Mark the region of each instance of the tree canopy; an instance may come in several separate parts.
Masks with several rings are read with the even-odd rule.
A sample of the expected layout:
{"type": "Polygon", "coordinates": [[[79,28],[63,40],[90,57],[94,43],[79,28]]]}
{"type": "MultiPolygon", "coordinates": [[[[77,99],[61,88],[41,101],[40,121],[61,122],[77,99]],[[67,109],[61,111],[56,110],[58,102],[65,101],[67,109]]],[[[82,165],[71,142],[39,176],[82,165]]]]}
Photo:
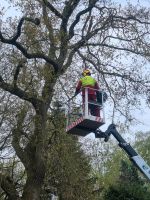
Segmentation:
{"type": "Polygon", "coordinates": [[[19,17],[12,17],[5,20],[2,8],[0,14],[1,19],[0,36],[0,80],[1,96],[0,94],[1,116],[0,123],[1,133],[0,140],[1,156],[4,160],[16,155],[24,168],[25,174],[21,192],[16,186],[14,177],[8,176],[4,171],[0,173],[1,180],[1,186],[8,199],[39,200],[42,188],[47,170],[48,148],[51,137],[57,135],[57,126],[55,126],[55,131],[49,128],[49,121],[55,109],[52,103],[55,100],[61,98],[63,102],[73,94],[76,81],[80,72],[83,68],[82,62],[94,72],[102,86],[106,89],[109,95],[109,102],[129,123],[133,120],[130,111],[140,105],[139,95],[149,106],[150,79],[148,65],[150,54],[149,34],[150,32],[150,12],[149,8],[139,5],[128,4],[125,8],[108,0],[48,0],[27,0],[23,1],[19,0],[7,0],[20,11],[19,17]]]}

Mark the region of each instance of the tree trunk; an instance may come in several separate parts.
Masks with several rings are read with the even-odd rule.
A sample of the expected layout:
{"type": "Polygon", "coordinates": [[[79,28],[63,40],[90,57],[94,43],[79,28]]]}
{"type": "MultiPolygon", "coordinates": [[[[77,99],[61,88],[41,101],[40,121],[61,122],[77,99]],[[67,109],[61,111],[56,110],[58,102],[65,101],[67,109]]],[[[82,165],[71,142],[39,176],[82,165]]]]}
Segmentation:
{"type": "Polygon", "coordinates": [[[41,167],[37,172],[33,172],[30,174],[28,174],[27,180],[25,185],[24,190],[22,197],[22,200],[40,200],[40,195],[43,183],[45,171],[46,170],[41,167]]]}
{"type": "Polygon", "coordinates": [[[45,164],[46,166],[45,154],[48,152],[45,152],[45,148],[47,143],[46,140],[46,130],[45,132],[46,124],[46,116],[45,107],[42,107],[41,110],[43,113],[39,115],[36,115],[35,126],[35,130],[33,139],[30,141],[29,145],[26,150],[27,150],[29,165],[26,165],[27,178],[25,186],[23,192],[22,199],[25,200],[40,200],[40,196],[42,187],[44,181],[45,173],[45,164]]]}
{"type": "Polygon", "coordinates": [[[41,184],[40,184],[33,182],[33,179],[32,181],[28,181],[28,182],[25,187],[24,190],[24,192],[22,198],[24,200],[40,200],[40,194],[41,188],[41,184]]]}

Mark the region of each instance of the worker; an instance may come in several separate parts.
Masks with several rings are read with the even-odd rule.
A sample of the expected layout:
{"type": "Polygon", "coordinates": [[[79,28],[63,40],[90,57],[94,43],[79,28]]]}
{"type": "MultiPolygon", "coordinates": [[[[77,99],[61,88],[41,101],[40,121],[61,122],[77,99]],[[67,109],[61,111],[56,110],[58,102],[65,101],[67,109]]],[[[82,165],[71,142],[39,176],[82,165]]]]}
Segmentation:
{"type": "MultiPolygon", "coordinates": [[[[96,80],[92,77],[91,78],[91,74],[90,70],[86,69],[85,69],[82,74],[83,76],[78,82],[77,86],[76,87],[75,95],[77,95],[82,89],[82,96],[83,104],[84,106],[85,98],[85,89],[83,88],[88,87],[88,102],[90,101],[95,102],[96,102],[97,95],[96,94],[97,90],[99,90],[99,86],[96,80]]],[[[100,117],[100,107],[93,104],[88,103],[88,106],[89,110],[91,115],[100,117]]]]}

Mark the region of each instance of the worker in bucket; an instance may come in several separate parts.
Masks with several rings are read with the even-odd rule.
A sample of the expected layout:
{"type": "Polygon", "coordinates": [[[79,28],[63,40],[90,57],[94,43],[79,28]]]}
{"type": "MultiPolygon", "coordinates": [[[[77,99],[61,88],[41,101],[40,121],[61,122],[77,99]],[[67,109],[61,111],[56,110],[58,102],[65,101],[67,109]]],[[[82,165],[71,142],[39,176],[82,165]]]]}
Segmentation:
{"type": "MultiPolygon", "coordinates": [[[[83,107],[84,107],[85,97],[85,87],[89,88],[88,89],[88,102],[96,102],[97,96],[97,90],[99,90],[99,86],[97,82],[91,75],[91,73],[89,69],[85,69],[82,74],[83,77],[78,81],[76,88],[75,95],[76,95],[82,90],[83,107]]],[[[100,117],[100,107],[96,105],[88,103],[88,107],[91,115],[94,116],[100,117]]]]}

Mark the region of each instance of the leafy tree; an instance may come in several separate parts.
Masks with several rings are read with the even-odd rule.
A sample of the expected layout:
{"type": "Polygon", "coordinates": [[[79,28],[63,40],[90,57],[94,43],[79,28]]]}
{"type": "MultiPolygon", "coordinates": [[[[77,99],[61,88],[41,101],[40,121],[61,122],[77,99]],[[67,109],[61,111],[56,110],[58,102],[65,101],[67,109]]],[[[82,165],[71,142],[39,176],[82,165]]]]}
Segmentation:
{"type": "Polygon", "coordinates": [[[69,199],[76,200],[95,199],[95,194],[93,194],[94,188],[94,183],[90,177],[91,167],[89,163],[89,157],[85,155],[78,142],[76,137],[71,137],[63,131],[64,127],[63,113],[58,115],[58,111],[54,115],[54,120],[50,119],[50,125],[51,133],[55,136],[51,138],[49,146],[48,155],[47,168],[43,193],[41,199],[47,199],[48,194],[54,194],[60,198],[58,199],[65,200],[71,200],[69,199]],[[54,130],[55,134],[51,131],[54,130]]]}
{"type": "Polygon", "coordinates": [[[135,142],[135,148],[136,148],[139,153],[140,151],[141,156],[145,159],[148,164],[150,165],[150,160],[149,156],[150,150],[150,132],[145,132],[147,133],[141,133],[137,134],[137,138],[135,142]]]}
{"type": "Polygon", "coordinates": [[[108,185],[112,184],[118,177],[119,161],[120,158],[123,158],[123,154],[122,152],[118,150],[118,148],[114,142],[114,141],[110,139],[109,142],[105,143],[103,138],[102,140],[100,139],[95,140],[88,138],[86,138],[84,139],[83,148],[86,153],[90,158],[90,162],[92,166],[93,170],[92,171],[92,176],[96,181],[96,187],[101,193],[102,191],[102,190],[108,187],[108,185]]]}
{"type": "Polygon", "coordinates": [[[126,200],[130,199],[137,200],[143,199],[144,200],[148,200],[149,198],[150,193],[147,189],[147,188],[144,184],[143,180],[139,177],[137,170],[132,164],[128,164],[127,162],[123,161],[121,163],[120,175],[117,183],[115,183],[108,188],[105,192],[104,197],[105,200],[114,200],[112,199],[121,200],[126,200]]]}
{"type": "MultiPolygon", "coordinates": [[[[75,76],[79,73],[75,70],[80,66],[82,61],[98,72],[101,81],[105,84],[115,108],[131,122],[132,118],[129,112],[131,107],[136,107],[141,103],[138,100],[138,95],[142,95],[149,102],[148,98],[149,94],[149,71],[145,71],[145,66],[149,60],[149,32],[150,26],[149,17],[149,8],[135,7],[129,4],[125,9],[108,1],[90,0],[54,0],[49,1],[45,0],[26,1],[16,0],[9,0],[9,2],[18,7],[21,12],[20,18],[11,18],[6,21],[3,17],[3,10],[1,10],[1,27],[0,34],[1,48],[0,57],[1,61],[0,66],[0,87],[5,97],[2,102],[7,105],[9,93],[9,107],[13,108],[8,113],[2,121],[1,127],[2,129],[1,146],[9,147],[9,157],[13,150],[24,167],[26,175],[26,181],[21,192],[17,190],[15,182],[10,180],[5,174],[0,174],[2,179],[1,186],[9,199],[14,200],[26,199],[39,200],[45,177],[47,170],[48,149],[51,133],[48,128],[48,117],[51,115],[53,107],[51,103],[56,98],[62,98],[63,102],[74,92],[69,92],[65,95],[62,91],[71,91],[75,84],[68,85],[69,80],[75,82],[75,76]],[[131,62],[125,62],[126,59],[131,62]]],[[[5,152],[3,151],[3,158],[5,152]]]]}

